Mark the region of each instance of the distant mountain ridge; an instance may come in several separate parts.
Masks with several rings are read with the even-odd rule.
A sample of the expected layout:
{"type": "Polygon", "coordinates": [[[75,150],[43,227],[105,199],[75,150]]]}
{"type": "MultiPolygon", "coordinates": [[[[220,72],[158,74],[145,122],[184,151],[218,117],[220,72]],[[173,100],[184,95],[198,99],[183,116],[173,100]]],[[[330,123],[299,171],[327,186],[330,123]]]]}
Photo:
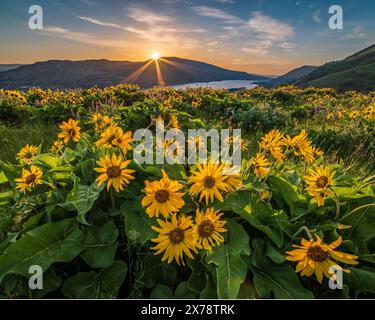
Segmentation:
{"type": "MultiPolygon", "coordinates": [[[[52,60],[21,66],[16,69],[0,72],[0,88],[12,89],[16,89],[32,87],[38,87],[56,89],[77,88],[79,87],[84,88],[91,87],[95,85],[102,87],[114,85],[122,83],[136,83],[145,88],[151,87],[159,84],[156,65],[155,61],[150,61],[147,68],[144,67],[148,62],[112,61],[103,59],[101,60],[85,60],[81,61],[61,60],[52,60]]],[[[229,70],[206,63],[198,61],[185,59],[174,57],[165,57],[158,60],[161,72],[162,80],[166,85],[174,85],[197,82],[204,82],[228,80],[264,80],[269,78],[244,72],[229,70]]]]}
{"type": "Polygon", "coordinates": [[[18,68],[19,67],[23,65],[21,64],[0,64],[0,72],[6,71],[18,68]]]}
{"type": "Polygon", "coordinates": [[[294,69],[283,75],[274,79],[267,81],[263,81],[255,82],[259,85],[268,88],[274,88],[281,85],[288,85],[290,84],[302,87],[330,87],[340,91],[350,90],[365,91],[370,91],[375,90],[375,45],[372,45],[342,60],[330,62],[318,67],[310,66],[304,66],[294,69]]]}
{"type": "Polygon", "coordinates": [[[259,82],[258,84],[268,88],[273,88],[281,85],[285,85],[292,84],[303,77],[315,70],[318,67],[314,66],[303,66],[298,68],[294,69],[283,75],[266,82],[259,82]]]}
{"type": "Polygon", "coordinates": [[[296,81],[295,84],[304,87],[310,86],[321,87],[331,87],[340,90],[351,90],[366,91],[375,90],[375,45],[372,45],[340,61],[329,62],[323,65],[296,81]]]}

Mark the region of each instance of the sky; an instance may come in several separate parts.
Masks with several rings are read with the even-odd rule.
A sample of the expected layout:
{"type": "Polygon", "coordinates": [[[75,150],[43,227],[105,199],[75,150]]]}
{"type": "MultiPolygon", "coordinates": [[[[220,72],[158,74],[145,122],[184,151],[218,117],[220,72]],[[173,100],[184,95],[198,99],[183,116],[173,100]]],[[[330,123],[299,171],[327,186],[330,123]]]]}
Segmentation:
{"type": "Polygon", "coordinates": [[[319,65],[329,61],[341,59],[375,43],[375,0],[278,0],[139,0],[135,1],[119,0],[10,0],[0,0],[0,64],[15,63],[29,63],[54,59],[68,59],[72,60],[99,59],[140,61],[148,60],[154,50],[161,56],[169,57],[174,56],[202,61],[231,69],[266,75],[278,75],[303,65],[319,65]],[[39,4],[43,10],[43,30],[31,30],[28,26],[28,21],[31,16],[28,11],[32,4],[39,4]],[[329,18],[333,15],[328,12],[329,6],[337,4],[343,8],[343,30],[331,30],[328,25],[329,18]]]}

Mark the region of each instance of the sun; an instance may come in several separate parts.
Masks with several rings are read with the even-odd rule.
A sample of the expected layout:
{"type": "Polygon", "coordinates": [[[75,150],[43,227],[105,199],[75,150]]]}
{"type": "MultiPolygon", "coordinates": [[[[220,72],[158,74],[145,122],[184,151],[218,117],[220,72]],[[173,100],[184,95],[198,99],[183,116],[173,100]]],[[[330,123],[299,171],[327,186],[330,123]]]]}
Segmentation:
{"type": "Polygon", "coordinates": [[[159,54],[158,53],[154,51],[151,55],[151,57],[153,60],[157,60],[159,58],[159,54]]]}

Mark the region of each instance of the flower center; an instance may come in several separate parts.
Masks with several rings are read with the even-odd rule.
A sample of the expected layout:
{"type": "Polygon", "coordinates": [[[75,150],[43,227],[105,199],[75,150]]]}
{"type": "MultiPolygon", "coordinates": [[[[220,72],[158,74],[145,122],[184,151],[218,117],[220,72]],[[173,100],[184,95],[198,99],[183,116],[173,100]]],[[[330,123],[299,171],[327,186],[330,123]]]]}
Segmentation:
{"type": "Polygon", "coordinates": [[[33,157],[34,156],[33,153],[29,152],[28,152],[23,156],[27,159],[29,159],[33,157]]]}
{"type": "Polygon", "coordinates": [[[212,188],[215,184],[215,178],[214,178],[211,176],[205,176],[203,180],[203,185],[207,188],[212,188]]]}
{"type": "Polygon", "coordinates": [[[214,224],[211,221],[205,220],[198,226],[198,232],[201,237],[209,237],[214,232],[215,228],[214,224]]]}
{"type": "Polygon", "coordinates": [[[310,247],[307,252],[307,257],[315,261],[316,262],[320,262],[324,261],[329,258],[329,255],[319,246],[312,246],[314,247],[310,247]]]}
{"type": "Polygon", "coordinates": [[[76,135],[76,131],[73,127],[72,129],[69,129],[69,135],[73,137],[74,136],[76,135]]]}
{"type": "Polygon", "coordinates": [[[328,178],[326,176],[322,176],[318,178],[316,182],[316,186],[320,188],[323,188],[327,186],[328,182],[328,178]]]}
{"type": "Polygon", "coordinates": [[[179,228],[177,228],[173,230],[169,233],[169,237],[170,241],[174,244],[178,244],[182,242],[184,239],[184,231],[178,227],[179,228]]]}
{"type": "Polygon", "coordinates": [[[156,191],[155,195],[155,199],[160,203],[165,203],[169,198],[169,192],[166,190],[162,189],[157,191],[156,191]]]}
{"type": "Polygon", "coordinates": [[[116,166],[110,166],[112,167],[108,167],[107,172],[106,172],[109,178],[117,178],[121,176],[121,171],[120,167],[116,166]]]}
{"type": "Polygon", "coordinates": [[[31,184],[36,180],[36,176],[35,174],[31,174],[26,178],[25,182],[26,180],[26,184],[31,184]]]}

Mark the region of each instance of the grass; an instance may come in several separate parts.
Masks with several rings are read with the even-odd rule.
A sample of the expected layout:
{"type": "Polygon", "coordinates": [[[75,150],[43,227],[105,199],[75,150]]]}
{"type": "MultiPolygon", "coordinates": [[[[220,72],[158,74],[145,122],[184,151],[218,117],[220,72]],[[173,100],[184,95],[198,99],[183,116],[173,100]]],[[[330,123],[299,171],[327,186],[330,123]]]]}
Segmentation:
{"type": "Polygon", "coordinates": [[[25,123],[16,127],[14,126],[7,126],[3,124],[0,124],[0,160],[11,163],[15,163],[16,159],[16,155],[21,148],[27,144],[41,145],[42,151],[46,151],[50,146],[56,137],[58,130],[56,124],[38,123],[25,123]]]}

